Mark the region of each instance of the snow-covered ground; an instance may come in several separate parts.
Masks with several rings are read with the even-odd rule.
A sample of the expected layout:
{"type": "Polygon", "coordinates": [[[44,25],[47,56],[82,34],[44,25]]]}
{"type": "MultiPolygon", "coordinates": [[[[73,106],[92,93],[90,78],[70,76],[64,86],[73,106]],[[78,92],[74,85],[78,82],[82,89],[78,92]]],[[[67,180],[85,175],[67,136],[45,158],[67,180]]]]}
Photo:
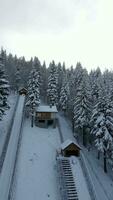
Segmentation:
{"type": "Polygon", "coordinates": [[[0,122],[0,155],[1,155],[3,147],[7,133],[10,127],[11,121],[14,111],[17,98],[17,95],[11,94],[10,96],[9,94],[8,100],[10,107],[10,109],[6,110],[5,115],[4,115],[2,120],[0,122]]]}
{"type": "Polygon", "coordinates": [[[23,128],[22,137],[22,141],[16,169],[16,176],[14,192],[13,196],[15,200],[38,200],[36,199],[45,200],[55,200],[59,199],[58,191],[56,166],[56,150],[59,148],[60,144],[59,134],[58,129],[54,129],[50,127],[47,129],[39,128],[35,126],[32,129],[30,126],[31,124],[29,120],[26,120],[23,128]]]}
{"type": "MultiPolygon", "coordinates": [[[[103,169],[99,162],[97,162],[97,161],[94,154],[92,152],[88,152],[84,147],[82,150],[84,153],[85,160],[87,165],[88,171],[90,174],[91,178],[93,182],[94,187],[96,194],[96,196],[99,198],[96,200],[112,200],[113,198],[113,182],[109,175],[103,172],[103,169]]],[[[62,115],[58,115],[58,116],[60,123],[61,127],[61,131],[62,131],[64,136],[64,140],[69,139],[73,140],[72,139],[74,138],[72,133],[71,128],[68,122],[62,115]]]]}
{"type": "MultiPolygon", "coordinates": [[[[31,125],[30,120],[26,120],[23,128],[22,135],[22,139],[16,170],[16,177],[14,183],[15,188],[13,188],[13,198],[11,199],[18,200],[25,200],[23,199],[32,200],[36,200],[40,197],[40,200],[58,200],[60,199],[60,195],[58,181],[58,174],[56,166],[56,152],[59,148],[61,146],[58,128],[54,129],[50,127],[47,129],[39,128],[35,126],[33,128],[29,125],[31,125]]],[[[90,197],[85,180],[78,158],[75,158],[75,160],[71,158],[71,164],[75,181],[75,183],[77,187],[78,195],[80,200],[83,200],[85,195],[87,200],[90,200],[90,197]]],[[[67,131],[65,133],[69,131],[69,126],[67,130],[66,125],[65,127],[67,131]]]]}
{"type": "Polygon", "coordinates": [[[63,139],[64,141],[68,139],[72,140],[76,140],[75,139],[73,136],[72,131],[69,125],[69,121],[65,119],[63,115],[61,114],[57,114],[57,116],[59,120],[59,125],[60,123],[61,130],[63,134],[63,139]]]}
{"type": "Polygon", "coordinates": [[[23,96],[19,96],[18,106],[17,104],[17,106],[15,115],[13,124],[11,129],[11,133],[7,149],[3,165],[2,170],[0,176],[0,196],[1,200],[8,200],[8,197],[10,189],[11,182],[12,180],[13,172],[15,165],[16,154],[17,152],[18,144],[20,133],[22,122],[23,109],[24,105],[25,97],[23,96]]]}
{"type": "Polygon", "coordinates": [[[84,177],[82,169],[80,164],[78,158],[74,157],[76,156],[71,156],[70,161],[73,174],[73,175],[75,182],[77,190],[77,192],[79,200],[85,200],[83,199],[90,200],[91,200],[90,194],[89,194],[85,179],[85,177],[84,177]]]}
{"type": "Polygon", "coordinates": [[[84,147],[84,155],[86,159],[86,163],[89,170],[90,174],[91,175],[94,182],[94,186],[96,191],[98,195],[98,200],[102,199],[105,200],[112,200],[113,198],[113,181],[109,175],[104,173],[103,168],[103,166],[101,166],[101,162],[96,158],[96,154],[94,152],[90,151],[87,151],[84,147]]]}

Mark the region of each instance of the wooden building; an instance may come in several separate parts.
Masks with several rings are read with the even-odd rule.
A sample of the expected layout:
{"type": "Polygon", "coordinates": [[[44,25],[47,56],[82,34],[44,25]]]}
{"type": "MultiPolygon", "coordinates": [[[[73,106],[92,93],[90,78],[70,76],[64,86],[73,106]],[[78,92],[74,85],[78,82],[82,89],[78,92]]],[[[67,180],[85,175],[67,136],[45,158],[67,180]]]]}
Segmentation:
{"type": "Polygon", "coordinates": [[[72,141],[68,139],[69,140],[67,140],[63,143],[61,145],[61,151],[62,155],[68,157],[73,155],[78,157],[80,154],[81,147],[74,141],[72,141]]]}
{"type": "Polygon", "coordinates": [[[18,93],[19,91],[19,95],[27,95],[28,92],[26,88],[22,87],[23,88],[19,88],[18,93]]]}
{"type": "Polygon", "coordinates": [[[35,118],[35,125],[39,127],[46,128],[50,125],[53,125],[53,128],[57,127],[56,126],[56,115],[58,111],[57,110],[56,106],[40,106],[36,109],[35,118]]]}

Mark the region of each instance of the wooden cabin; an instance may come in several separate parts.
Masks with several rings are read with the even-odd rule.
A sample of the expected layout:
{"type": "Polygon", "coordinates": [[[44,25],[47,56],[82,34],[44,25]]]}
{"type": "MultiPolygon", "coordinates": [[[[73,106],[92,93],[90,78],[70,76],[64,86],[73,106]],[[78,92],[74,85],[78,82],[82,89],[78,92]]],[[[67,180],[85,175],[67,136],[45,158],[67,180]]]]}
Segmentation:
{"type": "Polygon", "coordinates": [[[78,157],[80,154],[81,147],[74,141],[72,141],[68,139],[69,140],[67,140],[63,143],[61,145],[61,154],[66,157],[72,156],[73,155],[78,157]]]}
{"type": "Polygon", "coordinates": [[[35,125],[39,127],[46,128],[50,125],[53,125],[53,128],[57,127],[56,126],[56,115],[58,111],[57,110],[56,106],[40,106],[36,109],[35,118],[35,125]]]}
{"type": "Polygon", "coordinates": [[[21,95],[27,95],[28,92],[26,88],[22,87],[24,88],[20,88],[18,91],[20,96],[21,95]]]}

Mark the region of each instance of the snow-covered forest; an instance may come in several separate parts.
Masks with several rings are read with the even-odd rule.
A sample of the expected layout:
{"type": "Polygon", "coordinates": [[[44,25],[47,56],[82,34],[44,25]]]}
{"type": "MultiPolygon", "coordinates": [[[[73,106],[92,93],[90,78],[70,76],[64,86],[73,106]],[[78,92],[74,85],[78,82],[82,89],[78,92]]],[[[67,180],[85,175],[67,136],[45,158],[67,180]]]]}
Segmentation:
{"type": "Polygon", "coordinates": [[[27,99],[26,106],[31,111],[43,101],[45,104],[56,105],[59,111],[60,111],[69,119],[71,123],[74,136],[78,140],[82,142],[84,146],[91,150],[91,145],[96,147],[98,155],[98,159],[103,156],[104,167],[104,171],[107,172],[107,166],[108,162],[113,167],[113,72],[107,70],[102,73],[99,67],[96,69],[89,72],[84,68],[80,62],[76,63],[75,66],[65,66],[65,62],[63,63],[56,63],[53,60],[47,67],[45,60],[42,64],[37,56],[28,61],[23,57],[19,58],[11,54],[7,54],[5,50],[1,49],[0,62],[0,119],[1,121],[6,109],[10,107],[7,102],[8,94],[12,91],[17,92],[19,88],[24,87],[28,89],[28,95],[27,99]]]}

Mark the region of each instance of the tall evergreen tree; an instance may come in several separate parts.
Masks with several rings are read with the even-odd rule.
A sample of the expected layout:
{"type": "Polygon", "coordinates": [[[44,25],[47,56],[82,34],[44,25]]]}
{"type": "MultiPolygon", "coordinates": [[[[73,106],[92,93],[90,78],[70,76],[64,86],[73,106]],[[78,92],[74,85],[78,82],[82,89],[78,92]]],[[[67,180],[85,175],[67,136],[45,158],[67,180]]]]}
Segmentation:
{"type": "Polygon", "coordinates": [[[91,91],[92,99],[92,104],[95,105],[98,100],[99,94],[99,88],[102,81],[103,83],[103,80],[100,68],[99,67],[95,70],[91,71],[89,76],[90,80],[91,91]]]}
{"type": "Polygon", "coordinates": [[[3,59],[0,55],[0,119],[2,119],[2,116],[5,111],[5,109],[9,107],[7,100],[7,98],[9,94],[9,84],[6,78],[5,71],[4,70],[3,59]]]}
{"type": "Polygon", "coordinates": [[[53,105],[57,105],[58,96],[57,93],[57,81],[58,79],[56,66],[54,61],[53,60],[51,64],[50,62],[49,70],[48,85],[47,93],[48,99],[49,104],[53,105]]]}
{"type": "Polygon", "coordinates": [[[39,75],[36,69],[35,70],[34,66],[30,74],[28,84],[28,97],[26,105],[27,106],[30,108],[31,120],[31,125],[33,128],[33,117],[34,111],[37,106],[39,106],[40,102],[40,88],[39,79],[39,75]]]}
{"type": "Polygon", "coordinates": [[[74,107],[74,128],[75,132],[76,130],[82,134],[83,141],[83,145],[86,145],[87,139],[86,141],[87,133],[87,129],[89,126],[89,122],[91,114],[91,97],[89,85],[89,80],[87,71],[84,68],[83,73],[83,74],[81,82],[80,82],[78,87],[77,89],[77,93],[75,98],[74,107]]]}
{"type": "Polygon", "coordinates": [[[62,111],[66,112],[67,110],[68,103],[69,93],[69,88],[68,81],[65,75],[64,76],[63,83],[61,89],[60,95],[59,106],[60,107],[62,111]]]}
{"type": "Polygon", "coordinates": [[[46,104],[47,102],[47,70],[45,60],[41,68],[41,75],[42,79],[41,86],[41,92],[40,90],[42,99],[46,104]]]}
{"type": "Polygon", "coordinates": [[[98,102],[95,106],[93,112],[91,120],[92,128],[91,132],[95,137],[95,144],[99,152],[103,152],[104,156],[104,171],[107,172],[107,165],[106,163],[107,153],[112,150],[111,149],[113,142],[113,107],[111,103],[109,102],[108,101],[106,97],[104,91],[103,93],[104,88],[101,88],[100,94],[99,97],[98,102]]]}
{"type": "Polygon", "coordinates": [[[20,69],[18,67],[17,70],[15,74],[15,83],[16,81],[15,85],[17,92],[18,90],[22,83],[21,84],[21,80],[20,69]]]}

